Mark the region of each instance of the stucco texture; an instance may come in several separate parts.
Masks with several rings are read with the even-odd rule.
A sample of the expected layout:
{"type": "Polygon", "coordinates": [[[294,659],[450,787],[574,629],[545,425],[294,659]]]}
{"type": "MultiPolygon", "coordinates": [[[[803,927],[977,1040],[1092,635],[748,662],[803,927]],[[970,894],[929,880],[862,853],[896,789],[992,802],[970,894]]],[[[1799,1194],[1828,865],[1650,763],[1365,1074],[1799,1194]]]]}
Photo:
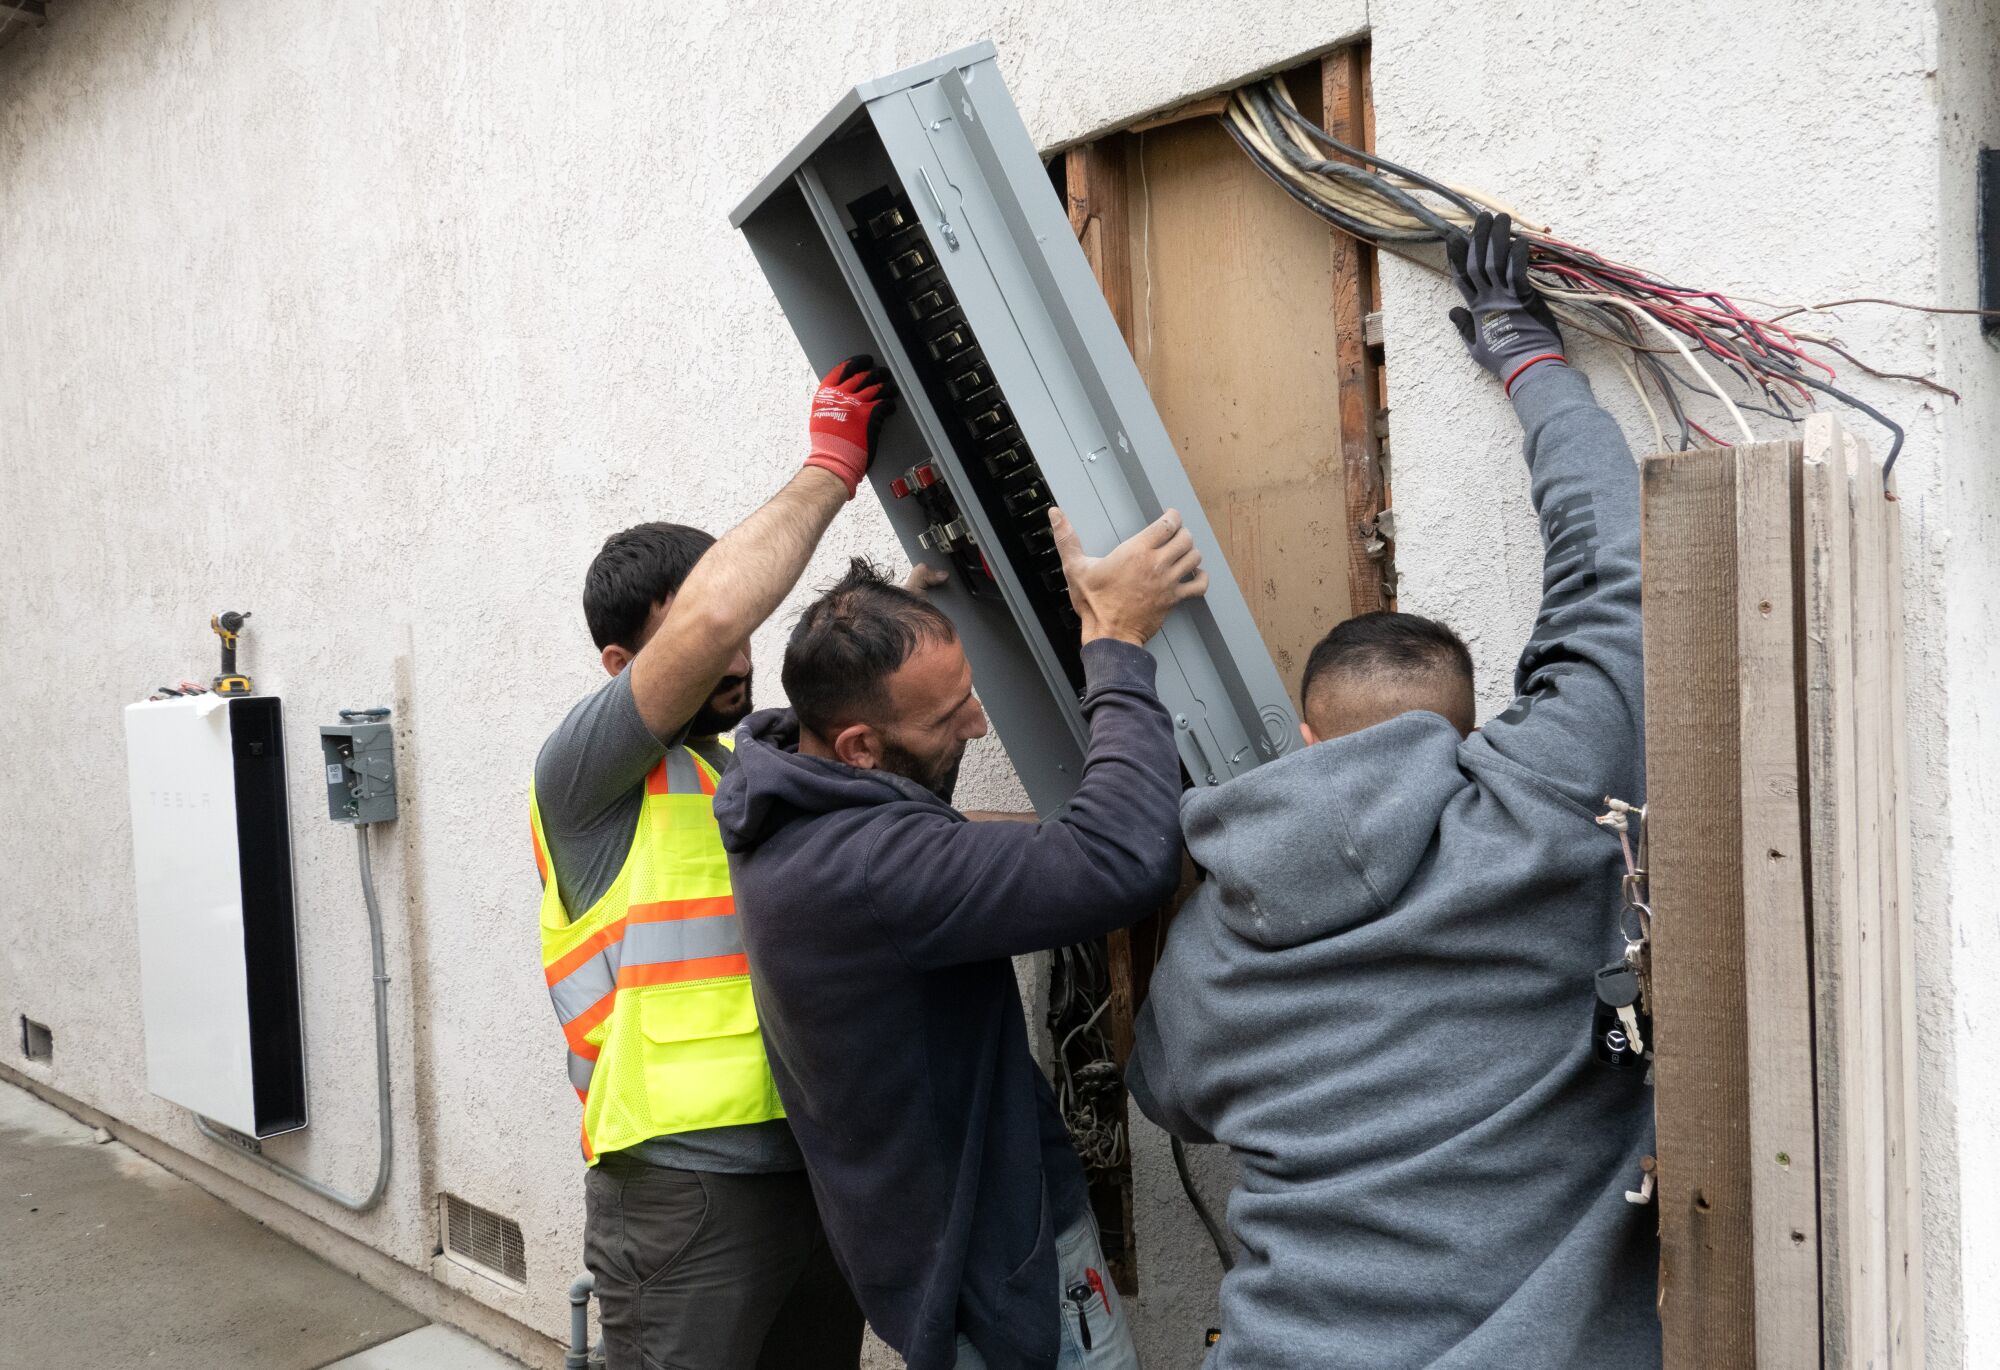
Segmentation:
{"type": "MultiPolygon", "coordinates": [[[[726,212],[849,84],[988,36],[1037,141],[1051,148],[1373,29],[1378,144],[1393,156],[1501,194],[1609,254],[1766,299],[1970,296],[1964,151],[1996,129],[1992,13],[1975,1],[1636,7],[1592,0],[1562,10],[1421,0],[1107,7],[1042,0],[980,5],[552,5],[56,0],[48,26],[0,49],[0,614],[17,654],[0,687],[16,740],[0,753],[14,919],[0,950],[0,1008],[53,1026],[48,1085],[200,1157],[543,1334],[560,1334],[582,1225],[575,1108],[537,966],[524,785],[539,739],[599,674],[577,604],[583,568],[605,533],[648,517],[729,526],[796,466],[811,376],[726,212]],[[389,937],[398,1145],[389,1202],[362,1218],[323,1205],[218,1151],[144,1085],[120,707],[164,681],[214,673],[210,612],[253,609],[244,666],[287,704],[313,1125],[269,1150],[351,1189],[364,1187],[374,1142],[367,949],[349,836],[322,819],[314,726],[345,706],[395,708],[404,816],[376,837],[389,937]],[[520,1293],[434,1256],[440,1189],[518,1218],[526,1236],[529,1289],[520,1293]]],[[[1838,331],[1887,369],[1945,373],[1967,396],[1955,409],[1907,386],[1857,385],[1912,429],[1904,460],[1911,744],[1925,999],[1924,1073],[1933,1367],[2000,1357],[1999,1299],[1962,1321],[1959,1252],[1995,1234],[1994,1159],[1962,1141],[1971,1122],[1990,1140],[2000,1095],[1955,1073],[1992,1031],[1954,1005],[1952,982],[1995,937],[1975,916],[1994,853],[1991,706],[1996,407],[1993,354],[1958,322],[1856,308],[1838,331]]],[[[1485,709],[1496,707],[1534,609],[1539,556],[1509,413],[1459,352],[1440,281],[1392,262],[1383,280],[1402,606],[1448,619],[1472,642],[1485,709]]],[[[1213,1307],[1216,1260],[1180,1197],[1162,1137],[1138,1124],[1143,1341],[1154,1366],[1194,1365],[1213,1307]]],[[[857,552],[901,563],[880,511],[864,498],[840,517],[804,581],[809,590],[857,552]]],[[[970,803],[1018,807],[1020,790],[989,743],[967,771],[970,803]]],[[[780,636],[805,588],[755,640],[762,700],[775,700],[780,636]]],[[[1617,370],[1581,348],[1599,390],[1646,446],[1617,370]]],[[[1214,1156],[1197,1162],[1218,1199],[1228,1180],[1214,1156]]]]}

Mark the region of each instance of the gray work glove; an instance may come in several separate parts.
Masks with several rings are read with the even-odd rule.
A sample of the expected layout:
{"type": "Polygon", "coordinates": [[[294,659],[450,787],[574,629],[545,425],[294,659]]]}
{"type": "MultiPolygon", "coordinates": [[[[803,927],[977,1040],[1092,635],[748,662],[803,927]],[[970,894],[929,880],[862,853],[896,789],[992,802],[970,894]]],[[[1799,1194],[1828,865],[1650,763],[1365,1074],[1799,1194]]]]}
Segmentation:
{"type": "Polygon", "coordinates": [[[1541,359],[1565,360],[1562,338],[1546,301],[1529,281],[1527,240],[1513,238],[1509,216],[1480,213],[1469,236],[1453,236],[1446,245],[1454,280],[1467,306],[1451,310],[1450,317],[1475,360],[1509,389],[1528,366],[1541,359]]]}

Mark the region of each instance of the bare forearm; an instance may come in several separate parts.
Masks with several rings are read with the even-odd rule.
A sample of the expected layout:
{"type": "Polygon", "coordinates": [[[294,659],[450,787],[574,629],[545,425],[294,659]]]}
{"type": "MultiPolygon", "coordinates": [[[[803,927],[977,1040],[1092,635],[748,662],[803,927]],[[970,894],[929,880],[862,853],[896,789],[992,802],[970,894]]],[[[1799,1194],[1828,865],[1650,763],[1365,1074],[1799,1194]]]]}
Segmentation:
{"type": "Polygon", "coordinates": [[[646,724],[658,737],[670,737],[701,707],[737,651],[793,588],[830,522],[849,496],[838,477],[809,466],[702,555],[678,592],[660,628],[632,662],[633,695],[646,724]]]}

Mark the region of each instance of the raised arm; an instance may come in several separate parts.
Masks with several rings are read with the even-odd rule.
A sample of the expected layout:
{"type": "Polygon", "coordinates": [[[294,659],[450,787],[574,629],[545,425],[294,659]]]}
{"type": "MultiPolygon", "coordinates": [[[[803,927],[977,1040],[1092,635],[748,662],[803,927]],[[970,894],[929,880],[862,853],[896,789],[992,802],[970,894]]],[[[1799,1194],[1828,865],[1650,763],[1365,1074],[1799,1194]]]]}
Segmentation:
{"type": "Polygon", "coordinates": [[[1567,366],[1553,318],[1527,278],[1527,243],[1512,238],[1507,218],[1482,215],[1469,240],[1453,244],[1452,260],[1467,307],[1452,314],[1474,357],[1505,384],[1524,430],[1532,497],[1545,547],[1542,604],[1515,676],[1516,700],[1468,745],[1485,747],[1546,779],[1581,805],[1595,811],[1606,794],[1641,802],[1644,788],[1638,474],[1628,446],[1617,424],[1596,403],[1586,379],[1567,366]]]}
{"type": "Polygon", "coordinates": [[[819,384],[808,420],[812,446],[803,471],[702,555],[671,602],[662,625],[632,661],[629,681],[641,720],[655,737],[672,738],[703,705],[734,656],[793,588],[834,515],[854,494],[865,474],[882,421],[893,411],[894,390],[885,372],[875,370],[872,358],[864,355],[843,362],[819,384]]]}
{"type": "Polygon", "coordinates": [[[1088,557],[1059,511],[1051,515],[1074,605],[1082,621],[1083,700],[1090,735],[1081,782],[1063,813],[1042,823],[964,822],[940,813],[917,814],[886,829],[867,858],[873,901],[911,964],[926,968],[993,959],[1080,941],[1137,921],[1171,895],[1180,871],[1180,765],[1171,722],[1154,689],[1155,660],[1144,648],[1174,604],[1206,592],[1207,576],[1176,511],[1172,511],[1104,557],[1088,557]]]}

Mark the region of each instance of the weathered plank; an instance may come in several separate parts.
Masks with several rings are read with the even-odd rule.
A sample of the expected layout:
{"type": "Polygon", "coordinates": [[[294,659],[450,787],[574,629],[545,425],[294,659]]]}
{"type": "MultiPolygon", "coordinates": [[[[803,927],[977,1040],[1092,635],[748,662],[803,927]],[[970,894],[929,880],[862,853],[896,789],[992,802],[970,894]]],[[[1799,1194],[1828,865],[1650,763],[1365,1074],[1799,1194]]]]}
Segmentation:
{"type": "Polygon", "coordinates": [[[1886,1283],[1882,1277],[1882,1229],[1870,1223],[1870,1173],[1881,1174],[1880,1073],[1868,1074],[1864,994],[1871,948],[1865,944],[1859,847],[1862,840],[1857,755],[1851,486],[1841,430],[1830,417],[1814,416],[1804,426],[1802,598],[1806,625],[1804,674],[1810,794],[1809,826],[1815,986],[1815,1073],[1820,1121],[1822,1317],[1823,1362],[1836,1370],[1886,1365],[1886,1283]]]}
{"type": "Polygon", "coordinates": [[[1748,1143],[1750,1110],[1744,948],[1743,798],[1740,781],[1737,634],[1736,474],[1739,454],[1725,449],[1651,456],[1641,466],[1650,895],[1654,911],[1652,969],[1661,1254],[1660,1306],[1666,1365],[1673,1370],[1753,1365],[1758,1344],[1748,1143]]]}
{"type": "MultiPolygon", "coordinates": [[[[1885,886],[1886,907],[1884,957],[1889,1005],[1884,1012],[1890,1038],[1886,1049],[1890,1144],[1888,1262],[1891,1285],[1890,1347],[1898,1370],[1923,1370],[1926,1343],[1921,1192],[1914,915],[1907,780],[1907,744],[1903,639],[1901,505],[1884,489],[1886,621],[1887,629],[1889,747],[1886,821],[1890,826],[1895,878],[1885,886]]],[[[1881,484],[1874,462],[1869,462],[1871,489],[1881,484]]]]}
{"type": "Polygon", "coordinates": [[[1736,635],[1745,1001],[1748,1054],[1749,1148],[1758,1370],[1818,1370],[1819,1356],[1818,1180],[1805,841],[1798,711],[1796,561],[1798,443],[1774,442],[1738,448],[1735,494],[1736,635]]]}
{"type": "MultiPolygon", "coordinates": [[[[1379,535],[1378,519],[1387,502],[1378,429],[1380,380],[1367,335],[1367,319],[1377,309],[1375,248],[1339,231],[1329,232],[1341,457],[1345,487],[1347,579],[1352,613],[1360,614],[1390,607],[1394,591],[1388,573],[1386,540],[1379,535]]],[[[1337,139],[1369,151],[1372,147],[1368,44],[1356,42],[1327,55],[1321,63],[1324,128],[1337,139]]]]}

